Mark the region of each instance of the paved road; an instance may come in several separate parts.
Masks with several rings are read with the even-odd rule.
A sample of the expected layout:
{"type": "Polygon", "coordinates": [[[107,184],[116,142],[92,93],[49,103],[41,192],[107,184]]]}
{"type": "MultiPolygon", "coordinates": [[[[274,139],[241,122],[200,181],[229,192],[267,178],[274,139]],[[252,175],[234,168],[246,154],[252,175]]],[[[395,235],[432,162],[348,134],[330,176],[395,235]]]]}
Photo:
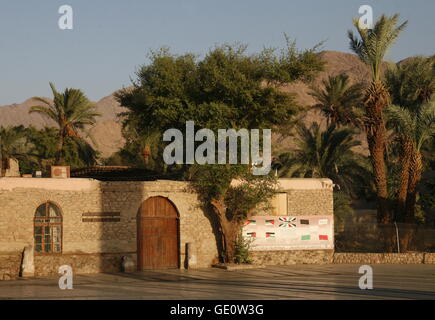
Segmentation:
{"type": "Polygon", "coordinates": [[[74,276],[74,290],[60,290],[58,286],[58,278],[42,279],[24,279],[12,281],[0,281],[0,299],[177,299],[223,299],[227,300],[240,299],[429,299],[435,299],[435,265],[373,265],[374,290],[361,290],[358,286],[358,281],[361,275],[358,273],[359,265],[296,265],[294,266],[279,266],[248,270],[230,271],[215,269],[154,271],[129,274],[112,274],[80,275],[74,276]]]}

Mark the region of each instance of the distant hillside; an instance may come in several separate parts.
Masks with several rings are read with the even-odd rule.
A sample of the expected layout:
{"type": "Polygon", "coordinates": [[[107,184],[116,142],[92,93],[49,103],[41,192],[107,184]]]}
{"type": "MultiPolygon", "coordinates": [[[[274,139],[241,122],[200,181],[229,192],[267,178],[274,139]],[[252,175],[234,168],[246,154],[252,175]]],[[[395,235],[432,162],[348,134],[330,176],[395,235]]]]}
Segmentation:
{"type": "MultiPolygon", "coordinates": [[[[98,123],[90,130],[97,144],[96,148],[101,152],[103,157],[107,157],[121,148],[124,144],[124,140],[121,133],[121,125],[117,115],[125,110],[115,100],[112,94],[96,102],[97,109],[103,115],[98,119],[98,123]]],[[[320,53],[321,58],[327,63],[326,70],[320,74],[314,82],[314,85],[320,85],[322,79],[326,78],[331,75],[337,75],[344,72],[349,75],[350,79],[354,82],[361,82],[366,81],[369,77],[369,71],[365,65],[353,54],[334,51],[325,51],[320,53]]],[[[30,108],[34,103],[31,98],[22,103],[0,107],[0,126],[16,125],[33,126],[40,128],[54,124],[37,114],[28,114],[30,108]]],[[[287,86],[282,90],[296,93],[298,102],[308,108],[315,103],[312,97],[308,95],[309,89],[307,85],[302,83],[297,83],[287,86]]],[[[305,115],[305,121],[310,122],[315,121],[324,122],[324,118],[319,113],[312,111],[307,111],[305,115]]],[[[286,149],[292,144],[289,138],[283,139],[275,134],[274,141],[279,141],[276,145],[280,146],[278,150],[286,149]]],[[[363,147],[358,151],[366,152],[366,145],[364,137],[359,137],[363,143],[363,147]]]]}

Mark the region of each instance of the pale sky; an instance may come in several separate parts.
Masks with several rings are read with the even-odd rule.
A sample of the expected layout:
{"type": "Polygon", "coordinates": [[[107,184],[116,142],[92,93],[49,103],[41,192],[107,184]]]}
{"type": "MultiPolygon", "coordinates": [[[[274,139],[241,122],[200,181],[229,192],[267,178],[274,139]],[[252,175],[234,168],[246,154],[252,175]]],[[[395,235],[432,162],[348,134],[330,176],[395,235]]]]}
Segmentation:
{"type": "Polygon", "coordinates": [[[201,55],[216,44],[240,42],[248,44],[251,52],[261,50],[263,46],[278,47],[284,44],[283,32],[297,41],[298,48],[308,48],[325,39],[324,50],[334,50],[348,52],[347,30],[352,28],[351,20],[358,15],[359,6],[367,4],[373,7],[375,18],[383,13],[400,13],[402,20],[409,20],[409,25],[389,54],[388,59],[397,61],[409,56],[421,54],[426,55],[435,54],[434,0],[379,0],[375,1],[337,0],[328,1],[320,0],[176,0],[130,0],[126,1],[114,0],[0,0],[0,105],[19,103],[32,96],[51,96],[48,82],[53,81],[59,90],[68,87],[80,88],[93,100],[98,100],[124,86],[128,86],[136,68],[147,61],[146,56],[149,50],[168,45],[175,53],[192,52],[201,55]],[[73,8],[74,18],[74,30],[59,30],[59,6],[67,4],[73,8]]]}

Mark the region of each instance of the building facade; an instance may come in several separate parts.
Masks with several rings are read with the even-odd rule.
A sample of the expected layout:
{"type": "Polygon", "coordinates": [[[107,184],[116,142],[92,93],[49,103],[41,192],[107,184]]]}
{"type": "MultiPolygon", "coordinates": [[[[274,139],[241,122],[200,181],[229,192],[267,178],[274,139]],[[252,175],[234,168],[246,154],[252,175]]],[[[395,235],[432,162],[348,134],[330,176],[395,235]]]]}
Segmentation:
{"type": "MultiPolygon", "coordinates": [[[[15,278],[22,272],[23,252],[31,250],[35,276],[57,275],[60,265],[70,265],[75,273],[117,272],[121,270],[123,260],[128,260],[139,270],[166,268],[181,268],[190,267],[203,268],[218,262],[217,237],[217,227],[213,217],[202,210],[197,196],[185,182],[163,180],[151,181],[113,181],[107,182],[83,178],[60,179],[42,178],[0,178],[0,279],[15,278]]],[[[267,213],[257,212],[258,217],[263,215],[282,216],[327,215],[333,218],[332,183],[329,179],[280,179],[280,193],[273,201],[274,211],[267,213]]],[[[308,257],[307,262],[323,261],[332,249],[323,247],[318,250],[260,250],[253,252],[256,262],[272,264],[301,262],[301,258],[308,257]]]]}

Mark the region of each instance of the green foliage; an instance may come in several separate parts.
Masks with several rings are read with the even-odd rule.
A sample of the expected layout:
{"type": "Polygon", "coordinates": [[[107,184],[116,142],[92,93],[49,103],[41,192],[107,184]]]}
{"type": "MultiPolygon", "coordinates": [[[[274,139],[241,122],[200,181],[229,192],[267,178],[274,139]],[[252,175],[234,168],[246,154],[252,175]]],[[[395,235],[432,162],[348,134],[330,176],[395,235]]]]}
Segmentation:
{"type": "Polygon", "coordinates": [[[330,178],[334,183],[339,185],[340,189],[351,195],[362,194],[367,194],[371,192],[371,185],[370,181],[371,175],[366,158],[352,150],[361,143],[354,139],[355,130],[347,127],[338,128],[334,125],[328,126],[325,130],[321,130],[320,125],[315,122],[308,127],[303,124],[299,125],[295,142],[296,148],[290,152],[286,152],[280,155],[276,163],[280,168],[279,173],[280,177],[330,178]]]}
{"type": "Polygon", "coordinates": [[[385,76],[386,82],[389,88],[393,104],[397,105],[410,110],[411,111],[415,111],[423,104],[428,102],[431,98],[435,90],[435,56],[429,57],[424,57],[418,56],[410,58],[406,61],[402,62],[387,70],[385,76]]]}
{"type": "MultiPolygon", "coordinates": [[[[189,53],[184,55],[173,55],[165,48],[150,53],[151,63],[141,67],[137,74],[137,78],[132,89],[124,89],[116,95],[121,105],[127,108],[125,126],[133,127],[137,135],[135,139],[145,141],[157,135],[160,141],[164,131],[170,128],[184,130],[186,121],[194,121],[196,129],[207,128],[215,131],[220,128],[247,129],[263,129],[286,124],[298,112],[299,107],[295,102],[294,95],[281,91],[274,85],[296,80],[307,81],[317,72],[322,70],[323,62],[315,53],[317,48],[299,52],[293,43],[287,42],[287,47],[278,53],[276,49],[266,49],[258,54],[247,54],[245,45],[224,45],[213,48],[201,59],[189,53]]],[[[197,189],[204,190],[203,195],[206,200],[227,198],[227,192],[236,193],[239,189],[230,188],[230,184],[233,179],[239,178],[245,181],[249,166],[205,165],[207,166],[193,166],[186,171],[186,179],[195,180],[197,189]]],[[[247,188],[255,194],[258,191],[250,179],[247,188]]],[[[247,197],[246,202],[253,203],[252,199],[247,197]]],[[[246,209],[236,208],[241,211],[246,209]]]]}
{"type": "Polygon", "coordinates": [[[252,260],[250,254],[250,248],[253,241],[253,239],[248,239],[243,237],[242,233],[240,232],[238,236],[234,246],[235,250],[234,259],[235,263],[240,264],[252,264],[252,260]]]}
{"type": "Polygon", "coordinates": [[[423,145],[435,135],[435,98],[433,100],[421,106],[413,111],[404,107],[393,105],[389,106],[386,113],[388,118],[387,124],[394,128],[396,134],[407,137],[411,141],[413,142],[416,151],[420,151],[423,145]]]}
{"type": "MultiPolygon", "coordinates": [[[[13,127],[10,126],[5,128],[0,126],[0,153],[1,157],[0,161],[3,163],[2,168],[7,168],[6,166],[8,162],[6,160],[10,158],[15,158],[21,163],[26,163],[32,161],[32,146],[26,138],[25,129],[23,126],[19,126],[13,127]]],[[[22,170],[26,170],[28,169],[24,164],[22,170]]]]}
{"type": "Polygon", "coordinates": [[[255,209],[268,209],[270,200],[276,192],[277,184],[277,179],[272,175],[265,175],[255,176],[250,171],[250,167],[245,165],[193,165],[189,171],[190,179],[194,188],[204,203],[209,203],[215,200],[221,200],[227,209],[227,218],[231,221],[239,222],[245,220],[248,215],[255,209]]]}
{"type": "MultiPolygon", "coordinates": [[[[406,61],[399,64],[394,68],[388,69],[386,73],[386,82],[390,91],[393,105],[389,106],[386,112],[387,118],[387,124],[394,132],[396,136],[401,136],[413,142],[417,151],[425,151],[425,146],[433,150],[433,140],[435,112],[435,99],[433,95],[435,87],[435,55],[429,58],[423,57],[413,57],[406,61]]],[[[431,160],[431,152],[425,152],[426,158],[431,160]]]]}
{"type": "Polygon", "coordinates": [[[323,42],[319,43],[311,49],[302,51],[297,49],[296,45],[296,41],[291,41],[289,37],[285,34],[286,45],[283,49],[269,48],[264,50],[257,56],[258,64],[261,68],[262,78],[266,79],[271,84],[280,85],[300,80],[300,81],[307,82],[314,80],[319,70],[323,70],[325,63],[318,56],[318,50],[322,47],[323,42]]]}
{"type": "MultiPolygon", "coordinates": [[[[47,166],[55,164],[56,151],[56,147],[59,134],[59,130],[52,127],[39,130],[31,126],[27,128],[20,126],[15,127],[0,128],[0,135],[2,139],[2,153],[4,158],[11,157],[15,158],[19,161],[21,173],[33,173],[39,170],[47,174],[47,166]]],[[[82,139],[77,137],[67,137],[64,144],[63,156],[65,159],[65,163],[69,165],[73,168],[96,165],[98,154],[89,143],[82,139]]]]}
{"type": "Polygon", "coordinates": [[[316,99],[318,103],[313,107],[320,110],[328,120],[328,124],[342,125],[357,124],[362,115],[361,107],[364,89],[363,85],[358,83],[351,85],[348,76],[345,74],[341,74],[336,76],[330,76],[322,81],[323,88],[312,88],[310,95],[316,99]]]}
{"type": "MultiPolygon", "coordinates": [[[[80,137],[80,132],[85,132],[90,138],[90,134],[87,131],[87,126],[93,126],[96,122],[96,117],[101,116],[96,110],[95,105],[90,102],[86,96],[81,90],[68,88],[62,93],[58,92],[55,88],[53,83],[49,83],[53,94],[53,102],[41,97],[35,97],[34,99],[42,104],[41,105],[31,106],[29,113],[38,113],[56,122],[59,130],[57,147],[56,162],[58,165],[62,162],[64,151],[64,145],[69,141],[65,141],[67,137],[73,140],[80,137]]],[[[84,144],[82,144],[80,139],[74,142],[81,147],[80,150],[90,156],[91,150],[84,144]]]]}
{"type": "Polygon", "coordinates": [[[277,55],[276,50],[268,49],[259,54],[250,55],[246,54],[246,46],[238,45],[222,45],[211,50],[203,59],[199,59],[192,54],[177,56],[164,49],[151,53],[150,57],[151,63],[143,66],[137,73],[137,78],[132,89],[125,89],[117,94],[118,101],[129,110],[125,114],[128,122],[132,123],[140,136],[144,138],[156,133],[162,134],[168,128],[184,129],[186,121],[193,120],[198,129],[203,128],[215,129],[224,128],[254,128],[261,129],[287,123],[299,109],[292,94],[283,92],[264,82],[285,82],[291,80],[303,80],[311,74],[321,70],[323,66],[322,62],[314,53],[314,49],[301,52],[296,51],[293,45],[277,55]]]}
{"type": "Polygon", "coordinates": [[[141,129],[133,117],[124,120],[122,132],[125,142],[125,143],[121,150],[115,153],[107,159],[103,159],[102,162],[105,165],[118,165],[129,166],[137,168],[144,168],[165,174],[169,174],[166,164],[162,160],[161,155],[165,146],[160,135],[156,132],[151,132],[144,134],[138,134],[141,129]],[[150,153],[145,159],[144,154],[144,149],[150,153]]]}
{"type": "Polygon", "coordinates": [[[376,21],[372,29],[361,29],[359,26],[359,18],[354,18],[353,23],[359,34],[359,39],[352,31],[348,31],[348,35],[350,42],[350,47],[359,57],[363,62],[369,66],[372,72],[373,81],[381,81],[381,67],[385,56],[388,50],[394,43],[400,34],[405,28],[407,24],[407,21],[397,26],[399,19],[399,15],[395,14],[390,17],[383,15],[376,21]]]}

